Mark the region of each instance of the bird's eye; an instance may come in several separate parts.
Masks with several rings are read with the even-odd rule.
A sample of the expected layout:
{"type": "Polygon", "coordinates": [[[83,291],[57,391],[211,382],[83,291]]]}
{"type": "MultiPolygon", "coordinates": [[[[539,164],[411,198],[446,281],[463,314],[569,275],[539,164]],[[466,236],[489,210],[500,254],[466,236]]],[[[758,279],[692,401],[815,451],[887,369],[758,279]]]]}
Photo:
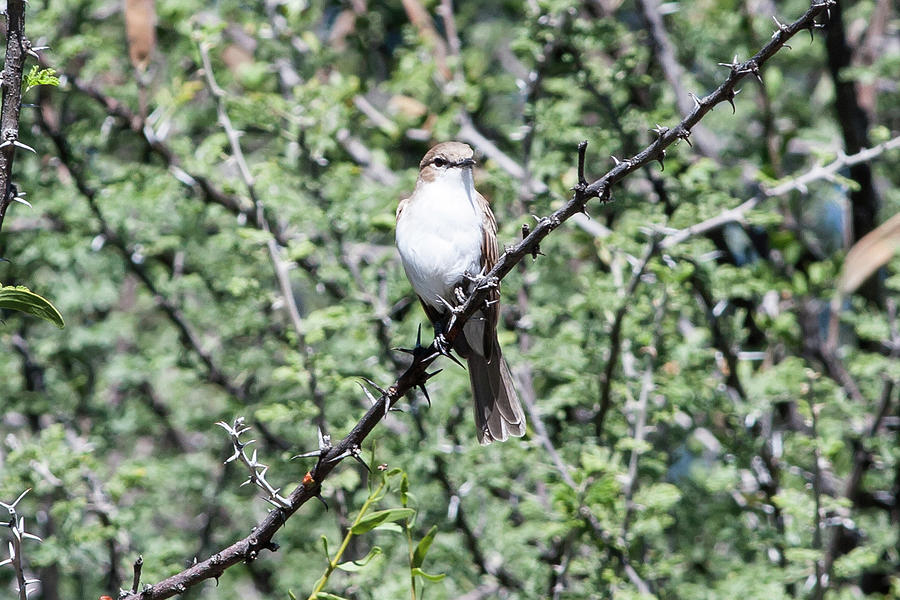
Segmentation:
{"type": "Polygon", "coordinates": [[[433,161],[434,166],[440,168],[444,167],[447,163],[444,159],[440,158],[435,158],[433,161]]]}

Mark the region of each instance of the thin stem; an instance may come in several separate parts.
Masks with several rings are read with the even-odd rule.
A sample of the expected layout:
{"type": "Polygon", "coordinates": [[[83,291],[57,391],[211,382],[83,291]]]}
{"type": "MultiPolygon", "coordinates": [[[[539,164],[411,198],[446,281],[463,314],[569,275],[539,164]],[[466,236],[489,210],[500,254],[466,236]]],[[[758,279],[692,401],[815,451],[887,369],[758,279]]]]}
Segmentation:
{"type": "MultiPolygon", "coordinates": [[[[821,495],[822,491],[821,460],[818,433],[818,426],[819,406],[815,404],[813,391],[814,379],[813,373],[809,373],[805,391],[811,415],[811,432],[813,447],[813,488],[814,500],[813,533],[812,548],[819,550],[823,548],[822,539],[822,516],[821,495]]],[[[824,596],[827,584],[824,577],[823,556],[816,559],[814,564],[815,582],[812,593],[813,600],[821,600],[824,596]]]]}
{"type": "Polygon", "coordinates": [[[414,548],[409,520],[407,519],[404,527],[408,543],[408,550],[410,570],[410,594],[411,600],[416,600],[416,584],[415,575],[413,571],[414,552],[414,548]]]}
{"type": "Polygon", "coordinates": [[[334,558],[330,560],[325,572],[318,582],[307,600],[315,600],[318,593],[322,591],[330,576],[340,563],[340,560],[348,546],[353,535],[353,530],[360,522],[374,502],[381,497],[380,494],[387,482],[387,478],[383,477],[381,482],[374,492],[370,494],[357,516],[344,537],[341,544],[336,553],[334,558]]]}

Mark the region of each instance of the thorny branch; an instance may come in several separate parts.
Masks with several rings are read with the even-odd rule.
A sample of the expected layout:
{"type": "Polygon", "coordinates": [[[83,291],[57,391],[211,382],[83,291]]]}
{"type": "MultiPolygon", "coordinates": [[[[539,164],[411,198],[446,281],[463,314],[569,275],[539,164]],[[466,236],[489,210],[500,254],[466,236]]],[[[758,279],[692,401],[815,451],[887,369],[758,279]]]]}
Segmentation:
{"type": "MultiPolygon", "coordinates": [[[[666,30],[658,0],[638,0],[638,5],[647,24],[647,28],[650,35],[655,56],[662,73],[675,94],[676,106],[681,113],[689,113],[692,107],[690,97],[684,86],[684,67],[677,61],[675,49],[666,30]]],[[[720,148],[711,132],[701,126],[696,128],[693,133],[698,152],[704,156],[714,156],[719,153],[720,148]]]]}
{"type": "Polygon", "coordinates": [[[0,501],[0,505],[8,511],[9,521],[0,524],[9,528],[11,535],[8,544],[9,558],[0,562],[0,566],[11,565],[15,571],[17,584],[17,591],[20,600],[27,600],[27,585],[38,583],[38,580],[26,578],[22,558],[22,540],[31,539],[41,542],[41,538],[25,531],[24,517],[19,516],[16,509],[18,504],[30,490],[25,490],[16,500],[9,504],[0,501]]]}
{"type": "Polygon", "coordinates": [[[250,474],[247,480],[241,486],[252,483],[266,493],[265,500],[277,508],[289,508],[289,502],[279,493],[281,488],[276,488],[267,481],[266,476],[269,467],[257,460],[257,449],[254,449],[252,455],[248,456],[245,449],[256,440],[242,441],[240,436],[252,429],[245,424],[243,417],[238,417],[232,425],[222,421],[215,423],[227,431],[230,437],[234,450],[233,454],[225,461],[225,464],[238,460],[247,468],[250,474]]]}
{"type": "MultiPolygon", "coordinates": [[[[318,453],[318,462],[288,498],[289,507],[272,510],[254,529],[250,535],[183,571],[147,588],[139,594],[126,595],[120,600],[159,600],[179,594],[204,580],[220,576],[225,569],[237,563],[254,560],[262,549],[276,549],[271,539],[289,517],[311,498],[320,496],[322,482],[343,458],[358,453],[360,445],[400,398],[417,387],[423,387],[431,375],[427,370],[439,355],[433,344],[427,349],[419,348],[410,367],[387,389],[377,388],[381,396],[345,438],[335,445],[323,445],[318,453]]],[[[815,28],[815,18],[834,4],[833,0],[813,1],[805,14],[792,23],[779,27],[770,40],[758,53],[745,62],[733,64],[727,78],[713,93],[697,100],[693,111],[673,128],[658,127],[656,140],[635,156],[619,163],[602,177],[589,184],[576,186],[572,199],[551,215],[542,219],[526,238],[505,252],[486,277],[501,280],[526,256],[537,250],[540,242],[563,222],[582,212],[586,203],[593,198],[608,200],[613,186],[628,175],[653,161],[663,161],[667,148],[680,139],[686,139],[695,125],[718,104],[733,101],[737,84],[749,74],[754,74],[798,32],[815,28]]],[[[444,334],[450,343],[459,335],[466,320],[482,306],[491,290],[486,288],[475,291],[461,306],[459,314],[444,334]]]]}
{"type": "Polygon", "coordinates": [[[18,147],[33,150],[18,141],[19,125],[19,116],[21,104],[23,74],[25,58],[30,47],[25,36],[25,0],[8,0],[6,8],[7,25],[6,32],[7,41],[5,66],[0,76],[2,87],[2,109],[0,109],[0,154],[0,229],[9,205],[18,198],[19,194],[12,181],[12,170],[15,152],[18,147]]]}

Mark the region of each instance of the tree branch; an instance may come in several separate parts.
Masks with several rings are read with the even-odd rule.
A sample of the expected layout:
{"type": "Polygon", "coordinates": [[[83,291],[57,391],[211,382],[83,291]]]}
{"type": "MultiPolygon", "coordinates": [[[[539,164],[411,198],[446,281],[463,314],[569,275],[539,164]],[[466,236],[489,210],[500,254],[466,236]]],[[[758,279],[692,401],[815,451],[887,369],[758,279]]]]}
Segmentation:
{"type": "MultiPolygon", "coordinates": [[[[675,50],[666,30],[658,0],[638,0],[638,4],[646,22],[648,31],[651,37],[654,54],[664,77],[671,87],[675,95],[675,100],[678,111],[683,114],[690,112],[691,108],[690,96],[684,86],[684,68],[676,59],[675,50]]],[[[694,132],[698,152],[704,156],[714,157],[719,154],[721,144],[717,143],[716,139],[706,128],[698,127],[694,132]]]]}
{"type": "Polygon", "coordinates": [[[787,179],[772,187],[763,187],[762,193],[745,201],[738,206],[724,211],[720,214],[684,229],[668,232],[660,244],[662,249],[671,248],[693,237],[705,234],[731,223],[742,223],[748,212],[758,206],[763,200],[796,191],[807,194],[809,184],[820,180],[835,181],[840,171],[846,167],[874,160],[889,150],[900,148],[900,135],[889,140],[851,155],[840,153],[836,159],[827,165],[818,164],[801,175],[787,179]]]}
{"type": "Polygon", "coordinates": [[[613,376],[621,349],[621,330],[625,315],[633,299],[632,298],[649,262],[658,249],[658,245],[655,240],[651,240],[647,247],[639,265],[634,270],[628,285],[622,297],[622,302],[615,315],[609,337],[610,349],[604,372],[601,389],[599,409],[594,419],[595,434],[599,440],[602,436],[605,420],[612,403],[611,391],[613,376]]]}
{"type": "Polygon", "coordinates": [[[5,64],[2,73],[2,109],[0,109],[0,165],[0,229],[9,206],[19,194],[12,182],[12,170],[15,152],[18,146],[19,116],[21,107],[22,85],[25,56],[28,50],[28,42],[25,36],[25,2],[21,0],[8,0],[6,9],[7,25],[6,33],[7,39],[5,64]]]}

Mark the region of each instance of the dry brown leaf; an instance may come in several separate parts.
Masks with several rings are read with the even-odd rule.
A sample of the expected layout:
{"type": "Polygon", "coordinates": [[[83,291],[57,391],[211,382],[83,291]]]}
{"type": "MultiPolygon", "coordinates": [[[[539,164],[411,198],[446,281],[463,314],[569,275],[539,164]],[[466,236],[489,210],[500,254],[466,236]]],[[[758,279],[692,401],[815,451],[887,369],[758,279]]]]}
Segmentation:
{"type": "Polygon", "coordinates": [[[837,284],[837,290],[844,295],[851,294],[879,268],[887,263],[900,248],[900,212],[870,232],[861,239],[851,248],[846,257],[837,284]]]}
{"type": "Polygon", "coordinates": [[[157,19],[154,0],[124,0],[124,11],[126,31],[130,60],[135,69],[141,72],[146,70],[156,45],[156,37],[155,30],[157,19]]]}
{"type": "Polygon", "coordinates": [[[388,108],[391,113],[395,115],[399,115],[410,120],[417,120],[423,118],[427,112],[427,106],[420,101],[412,97],[403,95],[393,95],[388,102],[388,108]]]}

